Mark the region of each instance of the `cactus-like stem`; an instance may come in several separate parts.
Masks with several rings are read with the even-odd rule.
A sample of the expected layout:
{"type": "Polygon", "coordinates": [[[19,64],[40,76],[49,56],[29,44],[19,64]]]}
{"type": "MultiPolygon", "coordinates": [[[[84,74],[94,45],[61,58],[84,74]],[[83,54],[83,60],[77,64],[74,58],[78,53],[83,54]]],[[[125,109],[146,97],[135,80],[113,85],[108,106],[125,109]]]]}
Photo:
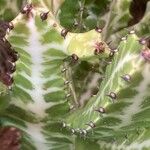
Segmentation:
{"type": "MultiPolygon", "coordinates": [[[[69,150],[74,148],[79,150],[88,149],[99,149],[99,145],[100,141],[108,142],[117,142],[118,145],[124,143],[125,147],[135,139],[139,141],[146,138],[146,132],[149,128],[149,122],[148,118],[149,110],[149,92],[150,78],[149,80],[150,70],[149,64],[150,56],[150,51],[145,42],[140,40],[133,31],[121,39],[119,46],[115,49],[110,49],[107,43],[103,41],[101,36],[103,31],[98,28],[92,30],[85,33],[73,33],[62,27],[57,20],[56,15],[58,8],[62,1],[59,0],[56,7],[56,1],[38,0],[30,0],[28,4],[24,6],[20,14],[10,23],[14,27],[12,31],[8,33],[5,37],[11,44],[14,49],[19,53],[20,57],[16,64],[16,70],[13,76],[14,81],[8,94],[4,94],[0,96],[0,107],[0,112],[1,126],[14,126],[20,129],[22,133],[22,149],[28,150],[41,149],[45,150],[52,149],[60,149],[69,150]],[[142,130],[140,125],[143,125],[144,131],[142,130]],[[137,130],[137,136],[133,133],[137,130]]],[[[6,51],[0,49],[0,55],[6,51]]]]}
{"type": "MultiPolygon", "coordinates": [[[[101,40],[100,33],[95,30],[85,33],[77,34],[68,32],[59,25],[56,21],[54,17],[50,11],[45,18],[40,14],[48,11],[45,8],[39,7],[33,4],[30,4],[26,5],[16,19],[13,20],[12,23],[14,27],[13,31],[8,34],[7,37],[10,42],[15,49],[20,54],[20,58],[17,62],[17,66],[16,71],[14,75],[14,83],[12,87],[12,91],[10,95],[12,104],[7,108],[6,113],[11,118],[9,115],[10,111],[15,116],[13,124],[10,120],[8,124],[12,124],[18,127],[22,130],[25,131],[24,136],[28,136],[32,138],[36,147],[43,146],[43,148],[46,139],[42,133],[45,132],[44,126],[47,121],[56,120],[56,121],[61,120],[66,113],[69,113],[71,105],[78,102],[74,95],[76,91],[73,87],[73,82],[70,83],[70,87],[66,89],[64,84],[69,76],[71,80],[71,74],[68,76],[64,76],[62,70],[70,68],[63,68],[66,62],[72,70],[72,65],[75,65],[76,61],[86,61],[93,64],[103,58],[106,59],[109,55],[110,51],[106,43],[101,40]],[[21,119],[19,118],[22,113],[26,115],[21,119]],[[35,134],[42,138],[40,141],[35,135],[35,134]],[[74,96],[74,101],[72,98],[69,102],[70,96],[74,96]],[[16,124],[17,121],[20,121],[20,124],[16,124]],[[36,131],[31,131],[34,127],[36,131]],[[20,112],[19,116],[15,113],[20,112]],[[44,123],[40,122],[45,119],[44,123]]],[[[69,70],[66,70],[67,75],[69,70]]],[[[26,139],[24,142],[27,143],[26,139]]]]}

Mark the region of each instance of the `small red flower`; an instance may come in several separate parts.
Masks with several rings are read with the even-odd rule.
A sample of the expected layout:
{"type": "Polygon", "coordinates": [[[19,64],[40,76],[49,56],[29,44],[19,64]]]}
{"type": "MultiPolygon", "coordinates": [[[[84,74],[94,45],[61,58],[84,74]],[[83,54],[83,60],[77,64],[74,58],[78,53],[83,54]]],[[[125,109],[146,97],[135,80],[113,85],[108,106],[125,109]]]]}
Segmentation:
{"type": "Polygon", "coordinates": [[[97,55],[104,52],[105,50],[105,46],[103,42],[96,42],[94,48],[95,46],[95,49],[94,54],[97,55]]]}

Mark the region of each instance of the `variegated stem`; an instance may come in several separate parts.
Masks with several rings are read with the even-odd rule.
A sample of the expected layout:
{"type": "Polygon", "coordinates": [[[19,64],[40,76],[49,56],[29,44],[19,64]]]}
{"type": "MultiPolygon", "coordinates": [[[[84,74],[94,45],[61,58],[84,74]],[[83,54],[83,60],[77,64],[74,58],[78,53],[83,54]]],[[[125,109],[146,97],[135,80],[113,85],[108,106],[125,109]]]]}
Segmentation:
{"type": "MultiPolygon", "coordinates": [[[[56,121],[60,121],[61,124],[65,117],[65,116],[70,110],[69,104],[72,104],[72,99],[69,103],[67,95],[72,89],[72,93],[75,93],[74,88],[73,90],[70,86],[69,90],[63,88],[66,86],[64,84],[67,79],[63,74],[62,70],[64,69],[64,60],[69,57],[68,63],[70,63],[70,58],[73,59],[72,55],[75,53],[80,60],[91,61],[95,60],[99,61],[99,57],[106,58],[109,56],[110,51],[106,44],[103,42],[105,46],[104,49],[104,54],[95,55],[94,51],[97,46],[96,44],[102,42],[100,35],[97,31],[93,30],[87,33],[77,34],[68,32],[65,36],[64,33],[65,29],[62,28],[56,21],[54,17],[50,11],[47,20],[40,19],[41,13],[48,12],[45,8],[33,6],[31,12],[27,14],[19,14],[15,20],[11,21],[15,28],[7,36],[13,47],[18,51],[20,55],[20,59],[17,63],[17,70],[14,75],[14,83],[12,87],[12,91],[10,95],[10,105],[7,107],[6,112],[3,118],[7,120],[7,122],[4,121],[3,125],[12,125],[20,128],[23,132],[24,137],[22,146],[26,149],[28,149],[28,145],[37,149],[43,148],[45,150],[49,147],[54,147],[50,140],[46,140],[50,137],[47,130],[47,125],[55,120],[56,121]],[[85,43],[82,45],[83,41],[85,43]]],[[[60,133],[60,138],[64,138],[65,135],[60,133]]],[[[58,137],[55,133],[51,138],[58,137]]],[[[68,141],[69,139],[67,136],[66,138],[68,141]]]]}
{"type": "MultiPolygon", "coordinates": [[[[105,78],[100,86],[100,90],[101,89],[96,96],[92,98],[82,111],[80,110],[75,112],[70,116],[69,116],[67,121],[69,125],[73,126],[73,128],[78,128],[79,126],[84,129],[88,129],[85,125],[92,121],[93,124],[96,124],[101,118],[98,113],[94,111],[96,106],[97,107],[101,107],[105,109],[109,112],[109,105],[112,103],[117,103],[123,98],[125,98],[125,94],[120,96],[120,93],[123,94],[122,91],[125,92],[125,89],[128,89],[132,83],[132,81],[134,85],[134,76],[140,72],[141,72],[141,69],[144,69],[144,65],[144,60],[141,56],[140,52],[142,48],[138,41],[138,38],[134,35],[136,34],[132,34],[128,36],[127,41],[126,39],[122,41],[114,58],[111,65],[108,66],[105,74],[105,78]],[[131,76],[132,80],[130,84],[125,79],[126,75],[127,75],[131,76]],[[80,116],[77,114],[81,114],[80,116]],[[74,117],[77,116],[79,117],[74,117]],[[87,122],[86,124],[84,123],[87,122]]],[[[149,69],[148,69],[144,75],[149,74],[149,69]]],[[[107,113],[105,114],[104,112],[104,117],[106,115],[107,117],[107,113]]],[[[91,128],[90,124],[89,126],[89,130],[91,128]]],[[[137,82],[137,79],[135,79],[135,82],[137,82]]],[[[144,86],[147,87],[147,85],[144,86]]],[[[143,99],[140,100],[143,101],[143,99]]]]}
{"type": "MultiPolygon", "coordinates": [[[[145,94],[149,100],[149,83],[150,81],[148,77],[150,73],[149,64],[144,61],[148,59],[147,55],[144,60],[142,54],[140,51],[147,47],[142,47],[137,36],[133,33],[124,38],[117,49],[111,51],[105,42],[101,40],[101,34],[95,30],[79,34],[75,33],[71,33],[61,27],[51,11],[45,19],[41,19],[41,15],[49,10],[44,6],[33,5],[38,1],[32,1],[33,7],[30,12],[23,14],[19,14],[17,18],[12,21],[15,29],[6,36],[13,46],[20,53],[20,58],[17,64],[17,70],[14,75],[15,82],[9,95],[4,96],[0,98],[6,100],[5,107],[1,116],[2,126],[12,125],[22,129],[22,149],[28,150],[33,149],[56,149],[67,150],[74,149],[75,138],[74,134],[79,135],[84,138],[97,140],[95,142],[104,141],[111,141],[115,138],[119,144],[123,141],[127,142],[123,137],[127,137],[125,133],[128,126],[133,128],[129,133],[133,132],[137,124],[141,124],[141,119],[145,118],[146,123],[143,127],[147,126],[148,120],[146,115],[149,111],[149,107],[145,106],[148,102],[144,98],[145,94]],[[105,75],[101,85],[98,86],[99,90],[97,94],[90,97],[87,103],[82,107],[71,110],[70,105],[77,104],[78,98],[74,97],[78,93],[77,79],[72,77],[78,73],[78,68],[82,67],[82,63],[85,62],[88,69],[92,63],[92,70],[95,63],[100,64],[102,59],[106,60],[113,55],[112,63],[106,69],[105,75]],[[75,81],[75,83],[70,82],[71,86],[66,85],[66,81],[69,81],[70,79],[75,81]],[[93,131],[94,134],[86,133],[93,131]],[[9,105],[7,103],[9,99],[9,105]]],[[[77,139],[76,143],[87,143],[77,139]]],[[[99,72],[100,67],[98,71],[94,71],[95,77],[99,72]]],[[[78,85],[82,86],[83,81],[78,85]]]]}

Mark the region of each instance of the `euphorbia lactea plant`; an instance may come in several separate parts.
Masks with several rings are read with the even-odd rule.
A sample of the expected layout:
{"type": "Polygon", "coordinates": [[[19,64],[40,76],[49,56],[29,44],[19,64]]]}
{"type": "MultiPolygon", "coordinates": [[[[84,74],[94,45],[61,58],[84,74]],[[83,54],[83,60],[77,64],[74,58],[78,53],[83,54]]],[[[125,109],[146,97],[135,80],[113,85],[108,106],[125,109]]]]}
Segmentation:
{"type": "MultiPolygon", "coordinates": [[[[112,30],[108,23],[104,29],[98,27],[85,33],[73,33],[68,29],[61,26],[58,19],[59,6],[64,2],[61,0],[28,0],[27,4],[22,8],[20,13],[14,20],[9,23],[0,22],[0,77],[1,83],[0,88],[1,92],[0,101],[0,119],[2,127],[12,126],[20,130],[21,134],[21,141],[19,149],[26,150],[71,150],[112,149],[142,149],[150,147],[150,123],[149,119],[150,107],[150,51],[144,39],[139,39],[133,30],[130,31],[121,38],[119,45],[113,48],[105,40],[112,30]],[[106,32],[108,34],[103,36],[106,32]]],[[[122,0],[129,4],[131,1],[122,0]]],[[[119,11],[117,5],[114,10],[119,11]]],[[[137,30],[141,27],[139,23],[137,30]]],[[[110,36],[112,39],[116,34],[110,36]]],[[[114,8],[114,1],[111,7],[114,8]]],[[[122,4],[118,1],[118,6],[122,4]]]]}

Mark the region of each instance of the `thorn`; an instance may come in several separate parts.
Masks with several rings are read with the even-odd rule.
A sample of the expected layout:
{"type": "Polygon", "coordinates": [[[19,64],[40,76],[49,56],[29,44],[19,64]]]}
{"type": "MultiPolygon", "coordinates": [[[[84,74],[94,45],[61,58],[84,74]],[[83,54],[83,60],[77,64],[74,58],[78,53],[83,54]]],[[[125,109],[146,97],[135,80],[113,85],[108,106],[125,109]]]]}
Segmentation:
{"type": "Polygon", "coordinates": [[[65,40],[66,34],[67,36],[68,30],[66,29],[62,29],[61,34],[61,36],[63,36],[65,40]]]}
{"type": "Polygon", "coordinates": [[[63,73],[67,71],[67,70],[68,69],[64,68],[60,71],[63,73]]]}
{"type": "Polygon", "coordinates": [[[75,130],[73,129],[71,129],[71,133],[74,134],[75,134],[75,130]]]}
{"type": "Polygon", "coordinates": [[[76,28],[79,24],[76,19],[73,24],[76,28]]]}
{"type": "Polygon", "coordinates": [[[123,37],[122,36],[121,41],[126,41],[127,40],[127,36],[123,37]]]}
{"type": "Polygon", "coordinates": [[[109,57],[113,57],[115,53],[116,52],[111,51],[109,54],[109,57]]]}
{"type": "Polygon", "coordinates": [[[9,28],[11,31],[14,27],[14,26],[12,22],[9,22],[9,28]]]}
{"type": "Polygon", "coordinates": [[[79,58],[76,54],[72,54],[71,57],[75,63],[76,62],[77,62],[79,58]]]}
{"type": "Polygon", "coordinates": [[[82,130],[80,128],[80,132],[79,130],[80,135],[82,135],[82,130]]]}
{"type": "Polygon", "coordinates": [[[87,134],[87,130],[83,129],[82,132],[82,133],[85,137],[87,134]]]}
{"type": "Polygon", "coordinates": [[[118,52],[118,51],[117,47],[116,49],[112,49],[110,50],[114,52],[114,53],[118,52]]]}
{"type": "Polygon", "coordinates": [[[67,81],[64,82],[65,85],[67,85],[71,82],[67,80],[67,81]]]}
{"type": "Polygon", "coordinates": [[[131,30],[130,32],[129,30],[129,34],[135,34],[135,30],[131,30]]]}
{"type": "Polygon", "coordinates": [[[122,79],[128,82],[131,81],[131,76],[127,74],[124,75],[120,77],[122,78],[122,79]]]}
{"type": "Polygon", "coordinates": [[[75,108],[74,104],[73,106],[72,104],[69,109],[72,110],[75,108]]]}
{"type": "Polygon", "coordinates": [[[6,72],[11,73],[15,72],[16,68],[16,64],[15,63],[10,61],[11,60],[8,60],[5,65],[6,65],[6,66],[8,70],[8,71],[6,72]]]}
{"type": "Polygon", "coordinates": [[[75,131],[79,133],[80,131],[80,129],[78,127],[75,131]]]}
{"type": "Polygon", "coordinates": [[[85,8],[84,7],[80,7],[80,10],[81,12],[84,11],[85,8]]]}
{"type": "Polygon", "coordinates": [[[102,28],[96,27],[95,29],[98,33],[102,33],[102,28]]]}
{"type": "Polygon", "coordinates": [[[87,124],[85,124],[92,128],[95,128],[97,126],[91,121],[87,124]]]}
{"type": "Polygon", "coordinates": [[[116,93],[112,92],[109,92],[111,93],[106,96],[108,96],[112,99],[116,99],[117,97],[116,93]]]}
{"type": "Polygon", "coordinates": [[[119,52],[118,51],[117,47],[116,49],[110,49],[109,57],[113,57],[115,53],[119,52]]]}
{"type": "Polygon", "coordinates": [[[99,108],[94,110],[100,113],[105,113],[106,112],[104,108],[102,107],[99,108]]]}
{"type": "Polygon", "coordinates": [[[63,128],[66,128],[67,127],[66,123],[63,122],[62,125],[63,128]]]}
{"type": "Polygon", "coordinates": [[[46,20],[48,17],[48,15],[49,11],[45,13],[41,13],[40,16],[42,21],[46,20]]]}
{"type": "Polygon", "coordinates": [[[21,13],[24,14],[29,14],[31,11],[33,7],[32,4],[27,4],[26,6],[22,8],[21,13]]]}
{"type": "Polygon", "coordinates": [[[76,133],[80,135],[80,138],[82,134],[82,130],[79,128],[78,127],[75,131],[76,133]]]}
{"type": "Polygon", "coordinates": [[[66,95],[66,98],[68,98],[72,95],[70,93],[66,95]]]}
{"type": "Polygon", "coordinates": [[[81,137],[84,137],[85,138],[87,134],[87,130],[83,129],[80,129],[80,133],[79,131],[81,137]]]}
{"type": "Polygon", "coordinates": [[[110,41],[105,43],[109,46],[112,42],[113,41],[110,41]]]}
{"type": "Polygon", "coordinates": [[[129,34],[135,34],[135,32],[134,27],[131,29],[125,28],[123,29],[127,30],[129,34]]]}
{"type": "Polygon", "coordinates": [[[53,23],[53,27],[57,27],[57,24],[55,23],[53,23]]]}

